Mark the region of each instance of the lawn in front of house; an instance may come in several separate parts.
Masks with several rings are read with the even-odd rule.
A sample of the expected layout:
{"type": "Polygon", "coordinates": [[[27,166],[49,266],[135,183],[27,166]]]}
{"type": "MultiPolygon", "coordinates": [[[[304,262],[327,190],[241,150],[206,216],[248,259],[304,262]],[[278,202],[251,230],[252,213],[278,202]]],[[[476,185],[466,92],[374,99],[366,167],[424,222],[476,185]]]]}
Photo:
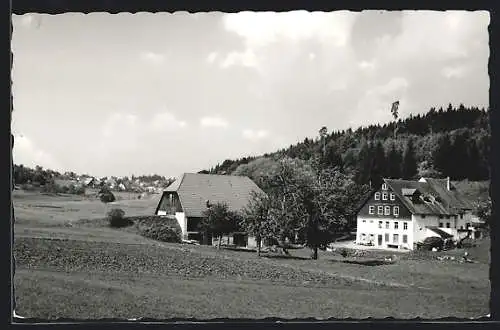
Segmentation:
{"type": "MultiPolygon", "coordinates": [[[[393,265],[369,266],[343,263],[340,255],[326,251],[320,251],[319,260],[310,260],[310,249],[290,250],[291,257],[282,257],[272,254],[259,258],[252,252],[220,250],[210,246],[198,246],[156,242],[145,238],[125,229],[110,229],[104,220],[82,222],[81,219],[102,218],[103,214],[91,209],[101,202],[70,196],[39,196],[26,194],[14,199],[16,214],[20,221],[16,223],[14,249],[16,259],[15,292],[17,303],[16,313],[26,317],[56,318],[61,317],[85,318],[135,318],[140,317],[165,318],[262,318],[267,317],[300,318],[310,317],[323,318],[370,317],[383,318],[389,316],[400,318],[478,317],[489,313],[489,256],[483,256],[489,250],[489,240],[482,240],[476,248],[469,249],[470,256],[479,262],[472,264],[436,260],[429,257],[401,258],[393,265]]],[[[128,217],[154,213],[155,201],[134,201],[120,200],[121,205],[135,205],[128,208],[128,217]]],[[[453,251],[437,253],[443,255],[453,251]]]]}

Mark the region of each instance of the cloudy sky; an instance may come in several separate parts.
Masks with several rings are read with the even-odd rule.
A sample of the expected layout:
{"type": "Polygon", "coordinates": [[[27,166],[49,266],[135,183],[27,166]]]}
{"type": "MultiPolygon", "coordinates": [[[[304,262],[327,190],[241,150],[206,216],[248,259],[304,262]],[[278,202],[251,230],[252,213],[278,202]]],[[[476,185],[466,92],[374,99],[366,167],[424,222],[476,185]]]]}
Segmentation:
{"type": "Polygon", "coordinates": [[[310,13],[297,11],[285,13],[128,14],[113,15],[108,13],[47,15],[31,14],[13,17],[12,49],[14,54],[13,77],[14,107],[12,129],[15,136],[14,163],[100,175],[159,174],[169,176],[202,170],[226,159],[269,152],[316,135],[321,126],[327,126],[329,131],[391,120],[390,103],[399,99],[401,116],[425,112],[432,106],[445,106],[449,103],[488,107],[489,80],[487,68],[489,55],[488,36],[489,13],[485,12],[431,12],[427,11],[310,13]]]}

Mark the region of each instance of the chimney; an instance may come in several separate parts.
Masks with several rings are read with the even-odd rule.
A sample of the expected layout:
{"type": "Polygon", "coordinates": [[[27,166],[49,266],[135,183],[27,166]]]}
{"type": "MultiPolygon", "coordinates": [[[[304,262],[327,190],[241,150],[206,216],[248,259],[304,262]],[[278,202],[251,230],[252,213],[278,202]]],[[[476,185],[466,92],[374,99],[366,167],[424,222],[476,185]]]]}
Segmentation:
{"type": "Polygon", "coordinates": [[[447,190],[450,191],[450,178],[448,175],[447,180],[447,190]]]}

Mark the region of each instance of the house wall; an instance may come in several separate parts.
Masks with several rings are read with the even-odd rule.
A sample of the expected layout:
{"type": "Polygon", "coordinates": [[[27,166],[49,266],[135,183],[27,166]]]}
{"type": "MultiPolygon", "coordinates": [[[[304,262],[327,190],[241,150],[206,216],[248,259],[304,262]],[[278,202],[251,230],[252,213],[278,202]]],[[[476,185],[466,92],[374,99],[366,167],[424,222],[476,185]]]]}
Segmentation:
{"type": "Polygon", "coordinates": [[[367,243],[372,240],[375,247],[382,248],[386,248],[390,245],[395,245],[399,247],[411,248],[413,245],[413,226],[411,214],[407,208],[389,188],[382,184],[379,190],[373,193],[370,198],[360,210],[357,217],[357,228],[356,243],[367,243]],[[403,235],[406,235],[407,242],[403,244],[403,235]],[[382,241],[379,245],[379,235],[382,235],[382,241]],[[379,213],[379,206],[382,206],[382,214],[379,213]],[[389,214],[386,214],[386,207],[389,207],[389,214]],[[397,229],[395,227],[395,222],[399,223],[397,229]],[[406,222],[407,229],[403,229],[406,222]],[[391,200],[391,192],[393,195],[393,200],[391,200]],[[395,212],[395,206],[399,212],[395,212]],[[387,198],[383,199],[385,193],[387,198]],[[396,237],[397,241],[393,242],[396,237]]]}
{"type": "Polygon", "coordinates": [[[388,245],[394,245],[400,248],[406,248],[411,249],[413,246],[413,224],[411,218],[396,218],[392,217],[378,218],[357,216],[357,228],[356,243],[359,244],[367,243],[372,241],[375,247],[382,248],[388,248],[388,245]],[[403,244],[403,235],[406,235],[407,242],[403,244]],[[379,235],[382,235],[382,241],[379,245],[379,235]],[[404,223],[406,223],[406,230],[404,224],[404,223]]]}
{"type": "Polygon", "coordinates": [[[437,227],[458,239],[459,235],[456,227],[460,224],[459,217],[452,216],[447,218],[446,216],[441,217],[436,215],[413,215],[411,220],[415,223],[414,230],[414,237],[415,243],[424,241],[428,237],[440,237],[435,232],[426,228],[426,227],[431,226],[437,227]],[[450,224],[450,228],[447,227],[448,222],[450,224]]]}
{"type": "Polygon", "coordinates": [[[175,217],[179,224],[181,228],[182,234],[182,239],[187,239],[187,218],[183,212],[176,212],[175,215],[175,217]]]}

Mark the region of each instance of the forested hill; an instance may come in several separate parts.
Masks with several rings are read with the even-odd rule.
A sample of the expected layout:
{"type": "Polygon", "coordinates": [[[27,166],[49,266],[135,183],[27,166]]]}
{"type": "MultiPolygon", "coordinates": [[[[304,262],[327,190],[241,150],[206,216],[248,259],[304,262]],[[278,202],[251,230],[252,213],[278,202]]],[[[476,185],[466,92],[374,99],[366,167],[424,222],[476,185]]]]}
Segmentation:
{"type": "MultiPolygon", "coordinates": [[[[352,175],[358,184],[377,184],[382,177],[411,179],[422,176],[435,177],[449,177],[453,180],[463,180],[480,181],[489,179],[489,150],[490,138],[489,111],[475,107],[468,108],[461,104],[457,107],[450,105],[445,109],[431,108],[426,114],[413,116],[394,122],[331,132],[326,131],[326,135],[306,138],[301,142],[270,154],[266,154],[260,157],[247,157],[235,160],[227,160],[211,169],[200,173],[247,175],[253,178],[255,170],[264,171],[266,167],[272,166],[278,160],[286,157],[297,158],[308,161],[319,160],[325,167],[337,167],[346,174],[352,175]]],[[[324,123],[326,127],[330,123],[324,123]]]]}

